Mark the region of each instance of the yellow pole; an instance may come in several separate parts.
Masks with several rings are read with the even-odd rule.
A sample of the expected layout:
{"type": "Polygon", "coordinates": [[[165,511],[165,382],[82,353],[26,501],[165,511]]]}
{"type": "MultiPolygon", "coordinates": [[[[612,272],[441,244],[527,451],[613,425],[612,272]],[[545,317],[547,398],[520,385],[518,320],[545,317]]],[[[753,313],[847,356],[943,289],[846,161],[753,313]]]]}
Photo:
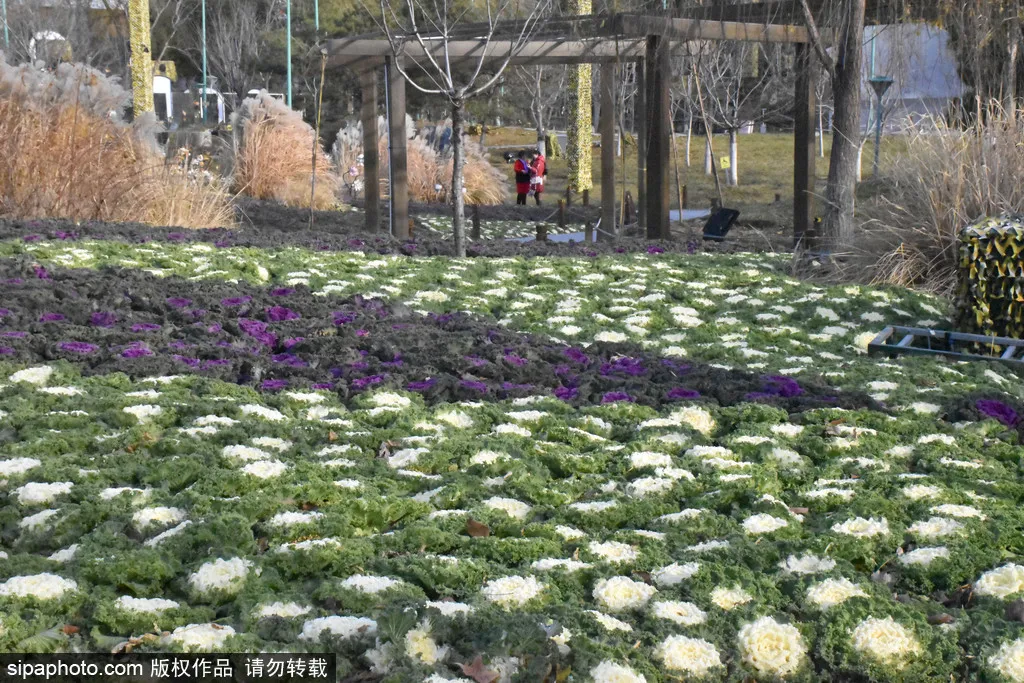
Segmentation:
{"type": "Polygon", "coordinates": [[[133,113],[136,118],[145,112],[153,112],[154,106],[149,5],[148,0],[129,0],[128,6],[131,56],[131,75],[133,94],[133,113]]]}

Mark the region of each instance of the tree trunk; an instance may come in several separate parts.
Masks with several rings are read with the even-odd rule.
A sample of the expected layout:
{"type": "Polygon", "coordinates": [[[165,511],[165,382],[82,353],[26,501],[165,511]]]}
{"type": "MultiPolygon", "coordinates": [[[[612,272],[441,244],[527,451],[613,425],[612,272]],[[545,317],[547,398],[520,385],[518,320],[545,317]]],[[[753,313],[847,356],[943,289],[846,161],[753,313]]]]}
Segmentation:
{"type": "Polygon", "coordinates": [[[857,168],[856,179],[859,184],[863,179],[863,172],[862,167],[863,153],[866,146],[867,138],[864,138],[858,147],[857,152],[857,168]]]}
{"type": "Polygon", "coordinates": [[[463,139],[465,101],[461,98],[454,98],[451,102],[453,167],[452,176],[453,216],[453,229],[456,257],[466,257],[466,243],[464,210],[465,198],[463,193],[464,179],[465,153],[463,139]]]}
{"type": "Polygon", "coordinates": [[[730,167],[727,174],[727,184],[734,187],[738,185],[738,138],[737,129],[733,128],[729,132],[729,155],[730,167]]]}
{"type": "Polygon", "coordinates": [[[818,111],[818,126],[819,148],[819,157],[823,159],[825,155],[824,134],[824,126],[823,107],[819,106],[818,111]]]}
{"type": "Polygon", "coordinates": [[[692,113],[688,113],[687,118],[686,147],[686,161],[685,163],[687,168],[691,168],[691,154],[692,132],[692,113]]]}
{"type": "Polygon", "coordinates": [[[133,115],[136,119],[146,112],[152,112],[154,108],[151,44],[151,29],[149,4],[148,0],[130,0],[128,7],[131,57],[131,74],[133,98],[133,115]]]}
{"type": "Polygon", "coordinates": [[[1017,81],[1017,65],[1020,27],[1018,18],[1014,16],[1010,21],[1009,34],[1009,44],[1004,77],[1004,109],[1008,120],[1014,121],[1016,117],[1017,81]]]}
{"type": "Polygon", "coordinates": [[[706,136],[705,142],[704,171],[705,175],[712,175],[713,171],[712,160],[712,149],[710,136],[706,136]]]}
{"type": "Polygon", "coordinates": [[[860,139],[860,89],[863,54],[863,43],[865,12],[865,0],[850,0],[845,17],[845,26],[836,61],[836,69],[833,79],[834,107],[834,128],[828,180],[825,195],[825,208],[823,220],[823,231],[827,247],[835,252],[843,251],[853,243],[855,196],[860,139]]]}

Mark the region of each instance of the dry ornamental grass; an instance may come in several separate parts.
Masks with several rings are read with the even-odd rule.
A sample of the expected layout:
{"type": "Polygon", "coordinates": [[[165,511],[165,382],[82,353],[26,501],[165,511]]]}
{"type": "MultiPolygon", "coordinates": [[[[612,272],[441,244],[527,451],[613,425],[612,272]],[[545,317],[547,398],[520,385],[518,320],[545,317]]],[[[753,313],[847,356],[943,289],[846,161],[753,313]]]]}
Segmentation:
{"type": "Polygon", "coordinates": [[[22,218],[62,217],[77,220],[127,221],[192,228],[222,227],[235,224],[229,194],[218,184],[189,176],[184,169],[167,165],[156,146],[148,119],[129,126],[117,116],[128,96],[112,79],[84,65],[61,64],[55,73],[46,73],[26,65],[10,66],[0,57],[0,157],[6,161],[0,168],[0,216],[22,218]]]}
{"type": "MultiPolygon", "coordinates": [[[[234,187],[238,193],[260,199],[275,200],[289,206],[310,207],[314,131],[302,118],[301,114],[292,110],[263,91],[258,96],[244,101],[235,117],[237,153],[235,158],[234,187]]],[[[316,181],[314,209],[328,209],[336,205],[339,179],[332,169],[330,160],[317,143],[316,181]]]]}

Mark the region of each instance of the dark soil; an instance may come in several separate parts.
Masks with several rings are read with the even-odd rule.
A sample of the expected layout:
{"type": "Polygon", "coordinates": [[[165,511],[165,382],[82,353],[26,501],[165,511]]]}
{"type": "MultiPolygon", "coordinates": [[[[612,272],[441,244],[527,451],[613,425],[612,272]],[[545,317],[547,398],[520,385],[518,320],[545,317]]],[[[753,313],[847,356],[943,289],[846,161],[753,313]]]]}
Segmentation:
{"type": "MultiPolygon", "coordinates": [[[[207,242],[222,247],[246,247],[269,248],[296,246],[325,251],[363,251],[372,253],[429,256],[455,255],[452,241],[429,231],[406,241],[395,240],[386,231],[386,224],[382,226],[382,232],[370,234],[363,230],[363,214],[349,211],[316,212],[314,226],[310,229],[308,211],[290,208],[270,202],[242,201],[238,204],[240,223],[239,229],[188,230],[170,227],[156,227],[135,223],[76,222],[62,219],[34,219],[0,220],[0,240],[21,239],[102,239],[129,243],[162,242],[207,242]]],[[[699,251],[728,253],[759,249],[748,240],[731,240],[723,243],[705,242],[699,238],[699,232],[678,231],[674,240],[652,242],[640,237],[625,237],[613,242],[585,243],[521,242],[501,240],[471,241],[467,251],[470,257],[556,256],[591,257],[614,253],[692,253],[699,251]]],[[[514,206],[486,207],[497,218],[514,218],[517,210],[514,206]]],[[[536,208],[517,207],[521,213],[537,212],[536,208]]],[[[543,207],[540,211],[545,216],[551,211],[543,207]]],[[[434,207],[435,212],[447,207],[434,207]]]]}
{"type": "Polygon", "coordinates": [[[307,288],[261,288],[215,281],[194,282],[178,278],[160,278],[133,269],[46,270],[28,260],[0,260],[0,281],[6,290],[0,315],[0,358],[33,364],[62,358],[79,366],[85,375],[120,372],[136,377],[189,372],[272,390],[313,386],[337,391],[343,400],[365,390],[387,387],[417,391],[430,403],[551,394],[577,405],[626,400],[657,407],[683,400],[702,400],[726,406],[749,400],[769,402],[792,412],[823,406],[880,409],[867,395],[841,392],[823,384],[726,371],[699,364],[685,364],[650,354],[631,344],[595,344],[584,352],[534,336],[507,331],[491,322],[462,314],[421,316],[400,305],[390,307],[358,297],[342,301],[313,296],[307,288]]]}

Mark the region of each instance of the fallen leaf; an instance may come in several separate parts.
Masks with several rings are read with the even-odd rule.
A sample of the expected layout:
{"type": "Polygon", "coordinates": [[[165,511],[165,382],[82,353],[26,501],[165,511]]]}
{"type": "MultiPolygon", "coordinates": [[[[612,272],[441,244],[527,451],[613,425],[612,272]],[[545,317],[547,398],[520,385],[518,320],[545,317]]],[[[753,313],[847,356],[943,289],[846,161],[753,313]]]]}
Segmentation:
{"type": "Polygon", "coordinates": [[[790,507],[789,510],[791,513],[801,515],[807,515],[809,512],[809,508],[803,507],[790,507]]]}
{"type": "Polygon", "coordinates": [[[335,441],[339,438],[336,432],[332,431],[329,431],[328,438],[329,441],[331,442],[335,441]]]}
{"type": "Polygon", "coordinates": [[[468,517],[466,527],[468,535],[472,537],[488,537],[491,532],[490,527],[484,523],[475,520],[468,517]]]}
{"type": "Polygon", "coordinates": [[[954,623],[955,620],[953,616],[945,613],[930,615],[928,618],[928,622],[933,625],[942,624],[949,624],[954,623]]]}
{"type": "Polygon", "coordinates": [[[641,571],[635,571],[634,574],[638,577],[645,583],[651,585],[653,580],[652,576],[649,572],[641,571]]]}
{"type": "Polygon", "coordinates": [[[66,635],[74,635],[80,631],[79,627],[69,624],[63,625],[62,632],[66,635]]]}
{"type": "Polygon", "coordinates": [[[463,673],[471,678],[478,683],[494,683],[499,677],[498,673],[488,669],[484,666],[481,655],[477,655],[474,659],[471,664],[460,664],[463,673]]]}

